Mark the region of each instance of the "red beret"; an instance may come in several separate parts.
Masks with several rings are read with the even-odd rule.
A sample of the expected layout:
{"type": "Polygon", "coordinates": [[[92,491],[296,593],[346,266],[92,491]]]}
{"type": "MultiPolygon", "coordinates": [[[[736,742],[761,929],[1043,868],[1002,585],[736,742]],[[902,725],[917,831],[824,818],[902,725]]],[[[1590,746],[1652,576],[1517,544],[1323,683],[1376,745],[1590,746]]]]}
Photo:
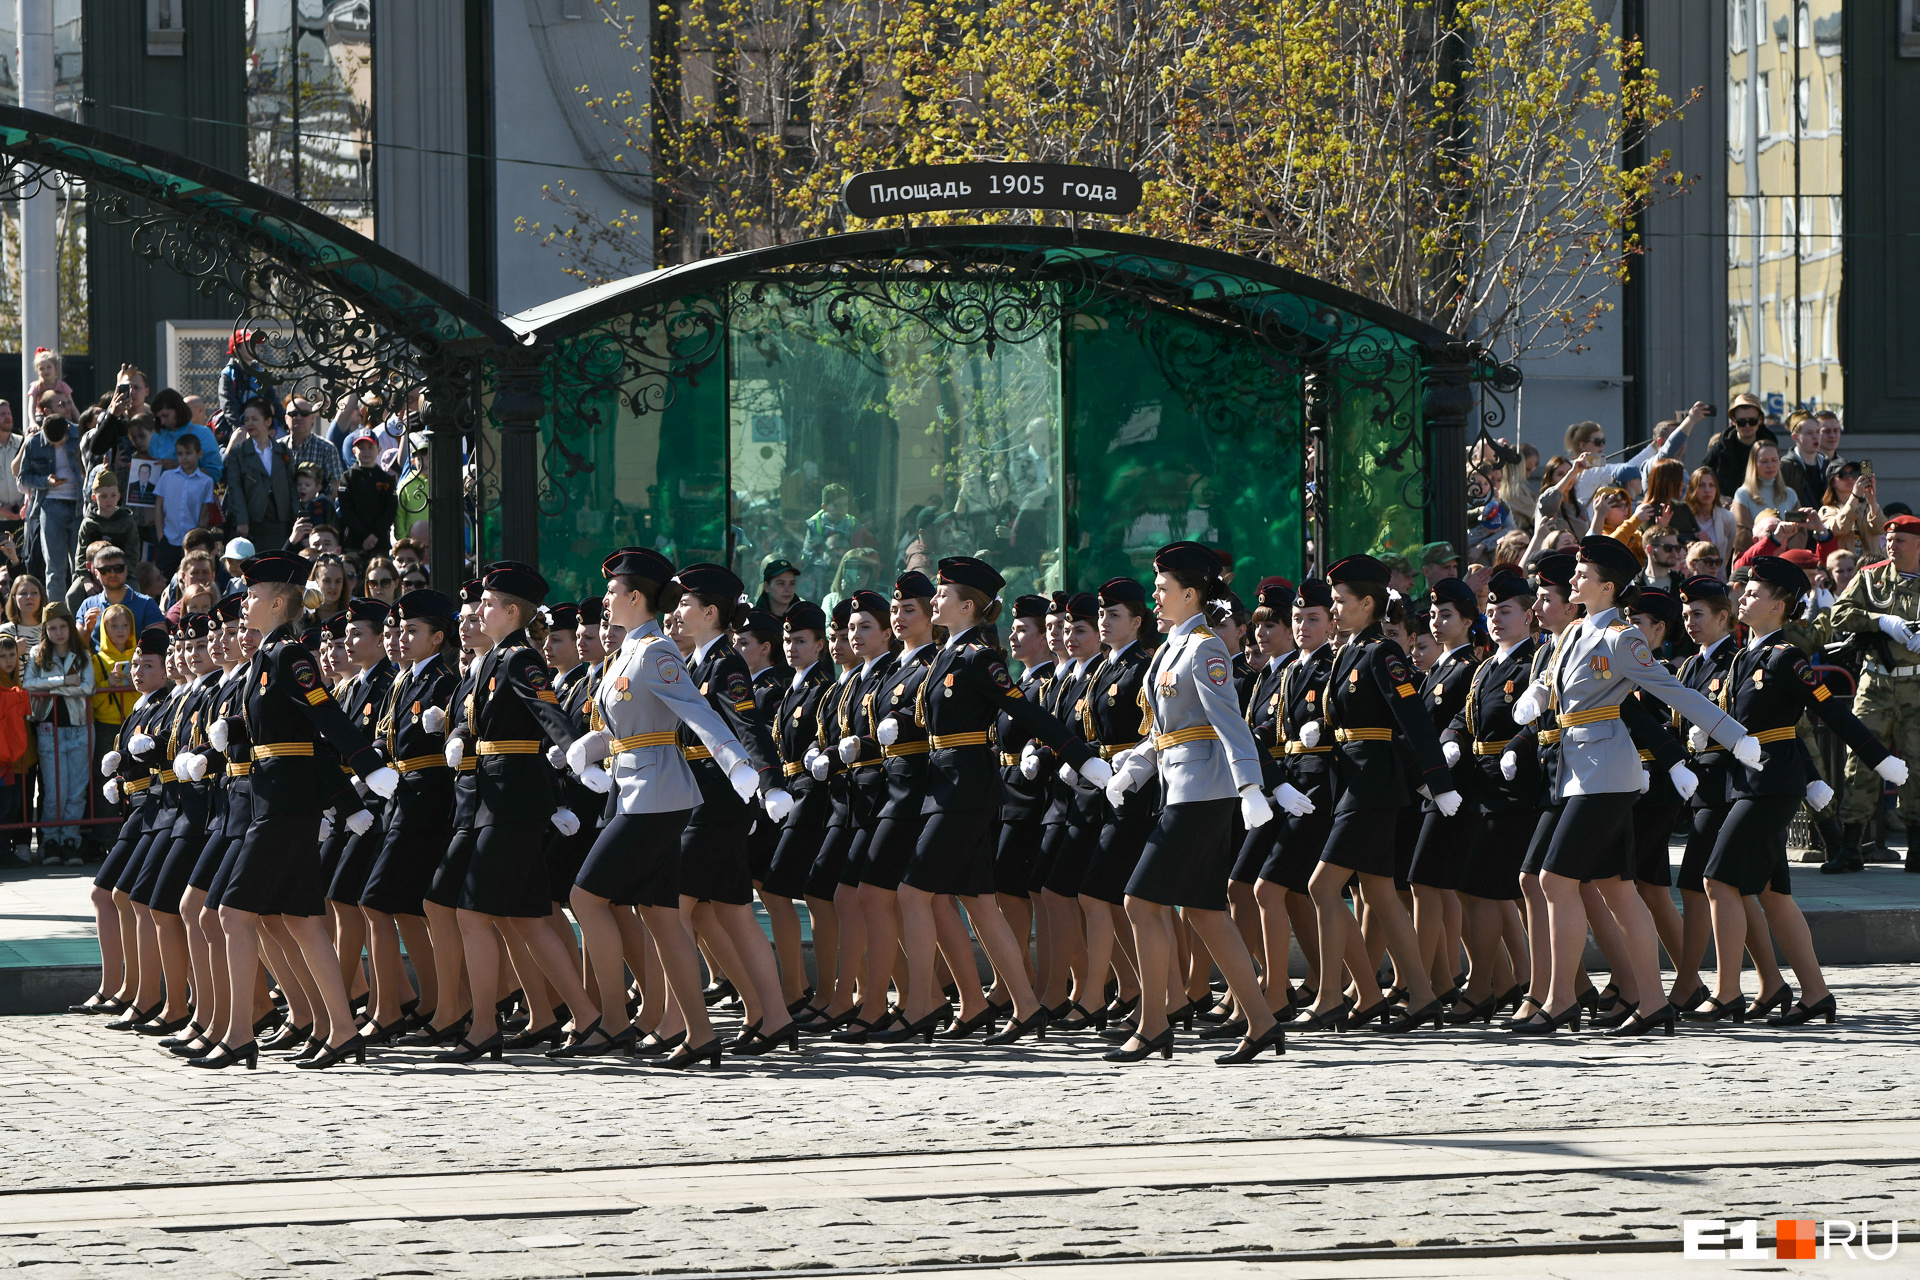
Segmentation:
{"type": "Polygon", "coordinates": [[[1890,532],[1920,533],[1920,516],[1905,514],[1900,514],[1888,518],[1885,524],[1885,529],[1890,532]]]}

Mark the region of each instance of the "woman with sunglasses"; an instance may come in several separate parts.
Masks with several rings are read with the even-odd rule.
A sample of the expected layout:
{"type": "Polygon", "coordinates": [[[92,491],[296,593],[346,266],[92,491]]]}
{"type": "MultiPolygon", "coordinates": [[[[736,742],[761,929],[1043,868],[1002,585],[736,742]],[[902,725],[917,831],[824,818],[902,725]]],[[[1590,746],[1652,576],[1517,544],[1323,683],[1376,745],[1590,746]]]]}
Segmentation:
{"type": "Polygon", "coordinates": [[[391,606],[397,601],[401,589],[399,573],[390,559],[383,556],[375,556],[368,561],[365,577],[365,593],[368,598],[378,600],[391,606]]]}

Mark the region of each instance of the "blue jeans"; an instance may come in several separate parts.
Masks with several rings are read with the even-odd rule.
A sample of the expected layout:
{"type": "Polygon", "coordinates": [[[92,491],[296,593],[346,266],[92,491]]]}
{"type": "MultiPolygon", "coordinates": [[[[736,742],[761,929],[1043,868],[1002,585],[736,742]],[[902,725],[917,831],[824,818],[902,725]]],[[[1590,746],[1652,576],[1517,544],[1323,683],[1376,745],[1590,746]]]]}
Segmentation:
{"type": "Polygon", "coordinates": [[[83,516],[83,504],[78,501],[49,499],[41,496],[36,504],[41,510],[41,538],[46,567],[46,601],[64,601],[66,588],[71,578],[78,534],[83,516]]]}
{"type": "MultiPolygon", "coordinates": [[[[43,721],[35,726],[40,765],[43,822],[79,820],[84,817],[87,791],[90,778],[86,727],[59,727],[43,721]]],[[[42,832],[42,850],[58,845],[76,851],[80,847],[82,829],[78,826],[49,827],[42,832]]]]}

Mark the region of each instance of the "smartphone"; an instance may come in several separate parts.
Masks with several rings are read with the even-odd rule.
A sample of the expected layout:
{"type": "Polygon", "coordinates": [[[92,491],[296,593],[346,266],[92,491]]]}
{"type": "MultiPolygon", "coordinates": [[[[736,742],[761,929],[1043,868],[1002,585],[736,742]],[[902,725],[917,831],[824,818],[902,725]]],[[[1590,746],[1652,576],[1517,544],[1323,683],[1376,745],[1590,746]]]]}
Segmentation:
{"type": "Polygon", "coordinates": [[[1710,418],[1718,416],[1719,411],[1716,406],[1709,404],[1704,407],[1705,415],[1710,418]]]}
{"type": "Polygon", "coordinates": [[[1862,459],[1859,464],[1860,470],[1861,477],[1872,477],[1874,474],[1874,462],[1870,459],[1862,459]]]}

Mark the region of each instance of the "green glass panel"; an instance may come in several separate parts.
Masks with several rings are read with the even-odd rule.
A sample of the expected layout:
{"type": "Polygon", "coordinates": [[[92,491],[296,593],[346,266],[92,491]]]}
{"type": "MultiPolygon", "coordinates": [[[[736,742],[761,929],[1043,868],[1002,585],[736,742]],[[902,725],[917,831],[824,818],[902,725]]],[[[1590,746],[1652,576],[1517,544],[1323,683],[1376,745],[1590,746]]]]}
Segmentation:
{"type": "Polygon", "coordinates": [[[1300,574],[1303,555],[1301,379],[1296,371],[1263,358],[1262,351],[1236,330],[1160,310],[1115,303],[1076,313],[1067,339],[1072,471],[1068,493],[1071,582],[1088,591],[1114,576],[1133,576],[1148,585],[1154,551],[1171,540],[1190,539],[1232,551],[1236,575],[1300,574]]]}
{"type": "Polygon", "coordinates": [[[734,570],[757,593],[763,565],[778,557],[801,567],[800,595],[827,605],[861,587],[886,591],[906,568],[927,571],[946,555],[979,555],[1002,570],[1009,596],[1042,588],[1056,577],[1060,543],[1058,449],[1061,397],[1057,344],[1051,331],[1029,342],[965,346],[943,339],[909,312],[922,300],[911,285],[890,284],[890,296],[907,309],[805,283],[740,288],[733,300],[729,341],[729,461],[735,526],[734,570]]]}
{"type": "Polygon", "coordinates": [[[1330,564],[1347,555],[1389,551],[1406,552],[1426,541],[1426,452],[1418,414],[1419,391],[1418,360],[1414,349],[1389,343],[1349,351],[1333,360],[1327,431],[1329,445],[1328,548],[1324,563],[1330,564]]]}

